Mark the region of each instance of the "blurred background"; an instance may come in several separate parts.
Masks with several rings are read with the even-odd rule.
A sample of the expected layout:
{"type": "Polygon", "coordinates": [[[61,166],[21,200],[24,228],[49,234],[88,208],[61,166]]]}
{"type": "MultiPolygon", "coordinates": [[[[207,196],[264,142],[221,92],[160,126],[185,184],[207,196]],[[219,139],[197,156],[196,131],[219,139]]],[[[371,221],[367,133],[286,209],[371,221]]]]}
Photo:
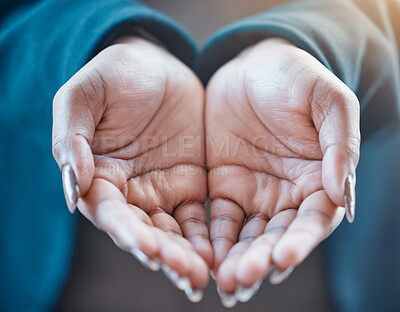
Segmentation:
{"type": "MultiPolygon", "coordinates": [[[[58,304],[57,311],[177,311],[213,311],[226,310],[220,303],[216,290],[214,281],[210,280],[202,301],[197,304],[189,303],[183,292],[176,290],[161,272],[154,273],[146,270],[130,255],[118,249],[107,235],[97,230],[89,221],[79,215],[78,237],[77,246],[71,272],[63,293],[58,304]]],[[[323,250],[320,246],[303,264],[298,267],[287,281],[278,286],[272,286],[265,280],[256,297],[246,304],[238,304],[232,311],[274,311],[285,312],[334,311],[328,288],[323,250]]],[[[184,25],[195,37],[200,47],[215,30],[244,17],[255,14],[278,4],[290,1],[266,0],[151,0],[143,2],[173,17],[184,25]]]]}

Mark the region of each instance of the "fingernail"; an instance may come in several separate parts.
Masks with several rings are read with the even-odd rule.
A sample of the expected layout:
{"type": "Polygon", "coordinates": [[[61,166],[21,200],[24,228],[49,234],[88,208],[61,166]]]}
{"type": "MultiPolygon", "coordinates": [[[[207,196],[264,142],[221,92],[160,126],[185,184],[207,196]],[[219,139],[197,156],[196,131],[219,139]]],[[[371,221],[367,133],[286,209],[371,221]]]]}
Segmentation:
{"type": "Polygon", "coordinates": [[[146,255],[139,249],[138,248],[134,248],[132,252],[132,253],[138,261],[142,263],[142,265],[151,270],[155,272],[160,270],[160,265],[157,261],[150,258],[146,255]]]}
{"type": "Polygon", "coordinates": [[[191,288],[190,281],[185,277],[180,277],[178,273],[173,270],[168,266],[166,265],[162,265],[161,268],[164,273],[166,276],[171,282],[175,287],[183,291],[185,291],[189,288],[191,288]]]}
{"type": "Polygon", "coordinates": [[[237,300],[234,293],[233,294],[229,294],[219,288],[219,286],[217,286],[217,291],[220,297],[222,305],[227,308],[232,308],[236,305],[237,301],[237,300]]]}
{"type": "Polygon", "coordinates": [[[274,285],[280,284],[281,283],[287,279],[293,271],[294,269],[294,267],[290,267],[284,271],[281,271],[276,268],[274,268],[271,272],[269,276],[269,282],[274,285]]]}
{"type": "Polygon", "coordinates": [[[185,291],[189,288],[191,288],[189,279],[186,277],[178,277],[176,281],[176,287],[181,290],[184,291],[185,291]]]}
{"type": "Polygon", "coordinates": [[[239,286],[235,293],[235,296],[238,301],[243,303],[247,302],[256,294],[260,287],[262,283],[262,279],[260,279],[252,286],[251,287],[239,286]]]}
{"type": "Polygon", "coordinates": [[[201,289],[195,290],[194,290],[190,287],[185,289],[185,293],[189,301],[193,303],[197,303],[201,301],[203,297],[203,292],[201,289]]]}
{"type": "Polygon", "coordinates": [[[345,196],[344,194],[345,207],[346,217],[349,223],[353,223],[354,222],[355,214],[355,179],[354,174],[349,174],[345,182],[345,196]]]}
{"type": "Polygon", "coordinates": [[[73,214],[75,212],[77,204],[80,194],[79,186],[78,186],[76,177],[72,167],[69,163],[66,163],[62,168],[62,174],[63,188],[67,206],[69,211],[73,214]]]}
{"type": "Polygon", "coordinates": [[[215,275],[213,271],[210,271],[210,275],[213,280],[215,281],[216,279],[215,275]]]}

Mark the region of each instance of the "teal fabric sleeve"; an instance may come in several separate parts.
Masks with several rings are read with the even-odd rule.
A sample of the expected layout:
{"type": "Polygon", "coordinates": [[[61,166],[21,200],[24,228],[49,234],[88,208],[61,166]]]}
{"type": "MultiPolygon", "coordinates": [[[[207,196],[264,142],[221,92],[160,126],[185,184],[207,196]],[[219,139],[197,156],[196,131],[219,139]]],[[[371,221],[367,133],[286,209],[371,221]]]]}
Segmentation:
{"type": "Polygon", "coordinates": [[[0,267],[0,311],[47,311],[52,309],[59,295],[70,265],[75,235],[75,217],[68,214],[63,197],[60,172],[52,157],[51,146],[52,114],[52,99],[58,88],[116,36],[129,33],[134,25],[139,26],[158,40],[171,52],[190,66],[196,55],[195,45],[180,26],[164,15],[136,1],[114,0],[68,0],[16,1],[0,1],[0,166],[1,178],[0,199],[0,242],[1,246],[0,267]]]}
{"type": "Polygon", "coordinates": [[[201,52],[197,64],[197,71],[205,84],[217,69],[245,48],[266,38],[277,37],[286,39],[313,55],[356,93],[360,101],[362,114],[361,126],[363,139],[367,139],[371,135],[397,126],[399,119],[400,96],[399,87],[400,83],[399,66],[400,18],[400,2],[393,0],[299,0],[244,19],[234,23],[220,30],[212,36],[201,52]]]}

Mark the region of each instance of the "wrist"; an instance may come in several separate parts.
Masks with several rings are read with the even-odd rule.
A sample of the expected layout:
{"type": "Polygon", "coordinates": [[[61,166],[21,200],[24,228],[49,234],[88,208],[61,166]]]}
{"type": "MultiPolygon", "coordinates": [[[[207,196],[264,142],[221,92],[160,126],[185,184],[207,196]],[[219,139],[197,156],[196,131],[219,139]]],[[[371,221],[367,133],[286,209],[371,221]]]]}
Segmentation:
{"type": "Polygon", "coordinates": [[[263,52],[267,51],[271,51],[273,49],[294,48],[298,49],[294,44],[287,40],[282,38],[272,37],[273,38],[269,38],[262,40],[255,44],[245,49],[241,54],[246,57],[254,52],[263,51],[263,52]]]}
{"type": "Polygon", "coordinates": [[[141,36],[131,34],[129,35],[124,35],[117,38],[112,41],[105,49],[106,50],[115,48],[122,51],[128,51],[129,53],[133,52],[139,55],[151,55],[155,53],[158,55],[164,55],[169,53],[162,45],[158,44],[153,41],[148,39],[141,36]]]}
{"type": "Polygon", "coordinates": [[[113,40],[110,44],[110,45],[122,43],[130,43],[134,41],[141,41],[141,40],[153,43],[164,47],[163,43],[154,36],[149,32],[142,28],[137,26],[130,28],[129,32],[126,32],[122,34],[113,40]]]}

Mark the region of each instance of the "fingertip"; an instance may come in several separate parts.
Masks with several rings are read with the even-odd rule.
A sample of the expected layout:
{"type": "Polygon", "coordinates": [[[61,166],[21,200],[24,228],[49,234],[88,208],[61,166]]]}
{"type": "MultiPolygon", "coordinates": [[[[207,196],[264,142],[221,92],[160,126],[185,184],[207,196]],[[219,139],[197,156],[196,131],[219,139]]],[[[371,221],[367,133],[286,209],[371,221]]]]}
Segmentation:
{"type": "Polygon", "coordinates": [[[236,273],[236,278],[238,283],[246,287],[250,287],[260,279],[260,278],[264,276],[264,271],[266,271],[268,264],[260,262],[260,259],[246,255],[240,260],[236,273]]]}
{"type": "Polygon", "coordinates": [[[201,257],[205,262],[209,269],[212,268],[213,264],[213,250],[210,242],[204,238],[198,237],[192,237],[194,238],[190,240],[193,245],[193,246],[196,251],[201,257]]]}
{"type": "Polygon", "coordinates": [[[147,257],[155,257],[158,253],[159,249],[159,245],[151,229],[147,225],[139,223],[143,221],[136,222],[136,219],[127,220],[125,224],[120,222],[117,226],[113,221],[114,224],[111,225],[111,220],[110,223],[111,227],[104,229],[111,237],[117,246],[122,249],[131,253],[137,249],[144,253],[147,257]]]}
{"type": "Polygon", "coordinates": [[[218,286],[224,291],[228,293],[233,293],[236,289],[237,283],[234,271],[231,263],[229,261],[227,262],[222,262],[217,272],[216,279],[218,286]]]}
{"type": "Polygon", "coordinates": [[[209,280],[209,269],[206,263],[201,258],[197,258],[192,260],[192,269],[191,273],[189,277],[192,283],[192,288],[197,289],[203,288],[208,284],[209,280]]]}
{"type": "Polygon", "coordinates": [[[282,243],[278,242],[280,243],[277,243],[272,252],[272,258],[275,265],[277,267],[281,270],[285,270],[288,268],[292,266],[296,266],[300,261],[301,257],[299,250],[296,245],[295,242],[291,243],[282,242],[282,243]]]}
{"type": "Polygon", "coordinates": [[[140,236],[139,237],[135,239],[136,245],[137,248],[147,255],[151,257],[155,257],[159,252],[159,245],[157,240],[155,236],[152,232],[150,228],[146,228],[147,226],[148,225],[143,225],[143,230],[139,229],[140,236]]]}
{"type": "Polygon", "coordinates": [[[181,276],[186,276],[190,268],[190,261],[186,252],[178,245],[174,242],[163,242],[161,245],[161,251],[160,256],[162,263],[166,264],[172,269],[177,272],[181,276]]]}

